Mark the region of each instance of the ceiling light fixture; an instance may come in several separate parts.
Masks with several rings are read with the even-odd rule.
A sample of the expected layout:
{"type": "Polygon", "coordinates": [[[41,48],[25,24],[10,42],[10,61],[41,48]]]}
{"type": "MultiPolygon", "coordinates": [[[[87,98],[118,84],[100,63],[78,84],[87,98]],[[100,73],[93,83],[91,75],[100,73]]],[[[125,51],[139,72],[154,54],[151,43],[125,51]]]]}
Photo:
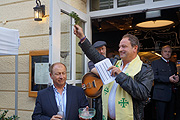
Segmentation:
{"type": "Polygon", "coordinates": [[[101,25],[102,19],[98,19],[98,30],[101,30],[102,29],[101,25]]]}
{"type": "Polygon", "coordinates": [[[157,29],[155,30],[159,29],[163,29],[172,27],[175,23],[173,21],[167,20],[153,20],[155,21],[150,21],[142,22],[137,24],[136,27],[142,29],[152,30],[157,29]]]}

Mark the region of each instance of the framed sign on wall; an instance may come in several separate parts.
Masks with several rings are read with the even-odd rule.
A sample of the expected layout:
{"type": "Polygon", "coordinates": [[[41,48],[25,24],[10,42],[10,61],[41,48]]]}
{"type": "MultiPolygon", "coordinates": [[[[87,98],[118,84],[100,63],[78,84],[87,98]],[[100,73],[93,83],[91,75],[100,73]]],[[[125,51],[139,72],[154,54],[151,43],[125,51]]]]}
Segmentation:
{"type": "Polygon", "coordinates": [[[49,76],[49,51],[47,50],[43,50],[39,51],[30,51],[29,54],[29,97],[37,97],[37,92],[42,89],[47,88],[48,84],[49,76]]]}

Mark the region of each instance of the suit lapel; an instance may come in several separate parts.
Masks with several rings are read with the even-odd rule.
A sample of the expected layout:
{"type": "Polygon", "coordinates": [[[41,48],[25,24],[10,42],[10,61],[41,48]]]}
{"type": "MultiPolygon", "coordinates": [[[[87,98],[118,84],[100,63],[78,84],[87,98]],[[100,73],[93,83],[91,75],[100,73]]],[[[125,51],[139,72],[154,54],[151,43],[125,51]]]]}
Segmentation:
{"type": "Polygon", "coordinates": [[[72,86],[67,84],[67,94],[66,92],[67,96],[66,101],[67,99],[66,108],[66,119],[70,114],[71,105],[73,97],[72,94],[72,89],[71,91],[72,87],[72,86]]]}
{"type": "Polygon", "coordinates": [[[49,90],[47,94],[48,94],[48,98],[52,107],[53,107],[54,112],[57,113],[58,111],[57,104],[55,98],[55,94],[53,90],[53,86],[49,87],[49,90]]]}

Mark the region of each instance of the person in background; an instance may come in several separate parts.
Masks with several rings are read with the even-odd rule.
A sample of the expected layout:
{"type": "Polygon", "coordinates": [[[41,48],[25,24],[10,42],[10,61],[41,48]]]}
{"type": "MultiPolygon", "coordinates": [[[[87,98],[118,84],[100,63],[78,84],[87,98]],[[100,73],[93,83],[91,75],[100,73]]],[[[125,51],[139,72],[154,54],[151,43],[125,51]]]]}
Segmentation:
{"type": "MultiPolygon", "coordinates": [[[[106,57],[106,45],[107,45],[105,41],[98,41],[93,44],[94,49],[95,47],[96,49],[99,53],[105,57],[106,57]]],[[[92,72],[98,76],[99,76],[99,75],[95,67],[93,62],[91,60],[90,62],[89,60],[88,65],[90,72],[92,72]]]]}
{"type": "MultiPolygon", "coordinates": [[[[100,96],[96,97],[98,98],[92,99],[93,100],[92,105],[93,105],[92,107],[96,109],[96,114],[94,118],[92,119],[95,120],[102,120],[102,101],[101,94],[100,96]]],[[[100,54],[106,57],[106,45],[107,45],[105,41],[98,41],[94,43],[93,46],[100,54]]],[[[88,65],[90,72],[94,73],[95,74],[99,77],[99,75],[96,68],[95,67],[93,62],[91,60],[90,62],[89,60],[88,65]]]]}
{"type": "Polygon", "coordinates": [[[63,118],[65,118],[65,120],[79,120],[79,119],[83,120],[83,119],[79,117],[78,109],[81,108],[87,107],[88,106],[88,102],[84,93],[83,89],[79,87],[70,85],[66,83],[67,77],[67,71],[66,67],[63,63],[59,63],[59,62],[51,65],[49,71],[50,69],[50,76],[53,81],[53,85],[45,89],[39,91],[36,99],[36,103],[34,111],[32,115],[32,120],[60,120],[63,118]],[[57,113],[61,113],[61,115],[59,114],[57,113]]]}
{"type": "MultiPolygon", "coordinates": [[[[142,62],[137,54],[140,48],[139,47],[139,42],[138,38],[132,35],[128,34],[125,34],[119,44],[119,51],[121,60],[117,61],[116,65],[109,68],[108,67],[108,71],[111,70],[111,75],[116,77],[115,80],[108,84],[104,85],[103,86],[102,92],[103,120],[141,120],[143,119],[144,111],[143,109],[146,101],[150,93],[154,77],[153,76],[153,72],[150,66],[146,64],[142,63],[142,62]]],[[[102,55],[91,45],[89,41],[86,37],[83,32],[83,30],[80,26],[76,25],[74,27],[74,33],[80,40],[79,45],[88,58],[94,62],[92,63],[97,63],[107,58],[102,55]]]]}
{"type": "MultiPolygon", "coordinates": [[[[180,85],[179,81],[176,85],[175,96],[175,111],[176,113],[175,120],[180,120],[180,85]]],[[[173,52],[175,53],[172,53],[170,60],[176,64],[177,64],[177,53],[173,52]]]]}
{"type": "Polygon", "coordinates": [[[177,55],[174,51],[174,53],[172,53],[170,60],[171,61],[175,63],[176,65],[177,61],[177,55]]]}
{"type": "Polygon", "coordinates": [[[174,120],[174,116],[175,92],[174,85],[179,81],[179,77],[177,74],[177,69],[175,63],[170,61],[169,59],[170,59],[172,51],[171,47],[168,45],[164,46],[163,45],[161,52],[162,57],[160,59],[153,61],[151,65],[153,69],[154,75],[154,84],[153,97],[151,97],[155,100],[156,108],[156,112],[157,120],[174,120]]]}

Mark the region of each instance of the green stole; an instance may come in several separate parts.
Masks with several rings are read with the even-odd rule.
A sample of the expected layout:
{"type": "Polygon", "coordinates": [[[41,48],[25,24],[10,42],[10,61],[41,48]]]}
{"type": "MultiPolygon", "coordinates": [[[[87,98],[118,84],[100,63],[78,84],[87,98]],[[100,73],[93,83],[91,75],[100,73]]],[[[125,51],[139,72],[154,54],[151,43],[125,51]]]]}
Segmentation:
{"type": "MultiPolygon", "coordinates": [[[[115,110],[116,120],[134,120],[133,115],[133,104],[131,95],[130,95],[124,90],[123,89],[120,85],[118,85],[116,91],[115,106],[115,110]]],[[[103,120],[107,120],[108,114],[108,102],[110,91],[115,81],[112,81],[111,83],[104,85],[103,86],[102,97],[103,115],[103,120]]],[[[124,73],[134,79],[134,76],[140,71],[142,66],[142,62],[139,57],[137,54],[137,57],[130,62],[129,65],[124,73]]],[[[117,67],[120,68],[122,61],[123,60],[119,60],[116,64],[117,67]]]]}

